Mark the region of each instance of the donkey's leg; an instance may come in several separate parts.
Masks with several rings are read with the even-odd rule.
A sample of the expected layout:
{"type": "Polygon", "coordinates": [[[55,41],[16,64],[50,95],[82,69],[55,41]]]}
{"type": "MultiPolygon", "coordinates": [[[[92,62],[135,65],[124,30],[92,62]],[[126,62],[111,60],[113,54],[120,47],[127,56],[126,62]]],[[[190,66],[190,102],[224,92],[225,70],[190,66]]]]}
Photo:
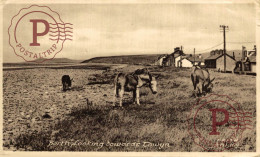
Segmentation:
{"type": "Polygon", "coordinates": [[[64,91],[66,91],[68,88],[68,84],[66,82],[65,85],[64,91]]]}
{"type": "Polygon", "coordinates": [[[63,91],[67,90],[65,89],[66,87],[65,88],[65,83],[63,83],[63,91]]]}
{"type": "Polygon", "coordinates": [[[206,95],[206,91],[207,92],[205,88],[205,80],[202,84],[202,89],[201,87],[202,91],[202,95],[206,95]]]}
{"type": "Polygon", "coordinates": [[[201,95],[203,91],[203,85],[200,81],[197,85],[197,89],[200,96],[201,95]]]}
{"type": "Polygon", "coordinates": [[[124,88],[121,88],[119,92],[120,102],[120,107],[122,107],[122,101],[124,93],[124,88]]]}
{"type": "Polygon", "coordinates": [[[195,97],[198,97],[200,94],[200,83],[196,83],[195,87],[194,88],[195,97]]]}
{"type": "Polygon", "coordinates": [[[113,106],[115,106],[118,95],[118,89],[116,85],[115,86],[114,91],[114,95],[113,106]]]}
{"type": "Polygon", "coordinates": [[[137,88],[136,91],[136,101],[139,106],[140,104],[139,99],[140,93],[139,92],[139,88],[137,88]]]}
{"type": "Polygon", "coordinates": [[[193,85],[193,94],[196,98],[197,96],[197,89],[198,83],[196,77],[195,78],[192,74],[191,77],[193,85]]]}
{"type": "Polygon", "coordinates": [[[137,102],[136,101],[136,90],[133,90],[133,103],[137,102]]]}
{"type": "Polygon", "coordinates": [[[197,97],[198,97],[198,87],[197,89],[198,86],[199,85],[195,83],[193,93],[194,91],[194,96],[197,97]]]}

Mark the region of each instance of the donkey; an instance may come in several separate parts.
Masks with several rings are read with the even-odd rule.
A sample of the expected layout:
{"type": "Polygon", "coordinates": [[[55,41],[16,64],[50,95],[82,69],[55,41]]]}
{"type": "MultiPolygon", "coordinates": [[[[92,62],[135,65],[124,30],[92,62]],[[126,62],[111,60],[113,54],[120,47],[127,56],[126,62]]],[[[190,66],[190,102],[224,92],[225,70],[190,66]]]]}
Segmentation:
{"type": "Polygon", "coordinates": [[[156,78],[152,76],[148,70],[148,69],[144,68],[146,69],[138,69],[134,72],[129,74],[121,73],[117,74],[116,78],[115,76],[114,88],[115,86],[114,95],[115,93],[113,105],[115,107],[116,99],[119,95],[120,99],[120,103],[119,106],[122,107],[122,101],[124,93],[125,92],[133,92],[133,102],[138,104],[139,106],[140,104],[139,99],[140,95],[139,93],[140,88],[144,86],[145,85],[149,85],[150,88],[153,94],[156,94],[157,92],[157,85],[156,78]]]}
{"type": "Polygon", "coordinates": [[[213,88],[213,86],[212,82],[213,82],[215,78],[214,77],[211,81],[210,76],[210,75],[208,70],[197,66],[193,66],[192,69],[191,75],[191,79],[193,84],[194,89],[194,93],[195,97],[198,97],[197,93],[206,95],[204,94],[211,92],[213,88]]]}
{"type": "Polygon", "coordinates": [[[62,78],[63,91],[65,91],[71,87],[71,83],[73,80],[72,78],[71,80],[69,75],[63,75],[62,78]]]}

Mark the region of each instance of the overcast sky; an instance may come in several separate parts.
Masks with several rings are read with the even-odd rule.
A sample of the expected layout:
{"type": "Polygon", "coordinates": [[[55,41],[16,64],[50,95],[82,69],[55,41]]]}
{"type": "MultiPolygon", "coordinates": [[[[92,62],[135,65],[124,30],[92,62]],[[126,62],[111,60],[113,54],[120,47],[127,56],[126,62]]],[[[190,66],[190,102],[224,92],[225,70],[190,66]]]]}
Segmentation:
{"type": "MultiPolygon", "coordinates": [[[[121,55],[140,54],[160,54],[171,53],[175,47],[183,45],[185,53],[192,53],[194,47],[199,53],[208,52],[203,50],[210,48],[223,42],[223,34],[220,30],[219,25],[229,25],[229,30],[226,35],[227,42],[254,42],[252,43],[227,43],[227,50],[236,49],[241,49],[241,46],[244,45],[251,49],[255,43],[256,33],[256,8],[254,4],[84,4],[65,4],[53,5],[48,5],[51,9],[60,13],[61,19],[65,22],[73,23],[73,41],[65,41],[63,51],[55,56],[59,58],[64,57],[72,59],[86,59],[99,56],[121,55]]],[[[12,17],[24,6],[28,7],[30,5],[10,5],[4,6],[4,62],[15,62],[23,60],[16,56],[8,43],[8,37],[7,30],[12,17]]],[[[223,48],[223,45],[214,48],[223,48]]]]}

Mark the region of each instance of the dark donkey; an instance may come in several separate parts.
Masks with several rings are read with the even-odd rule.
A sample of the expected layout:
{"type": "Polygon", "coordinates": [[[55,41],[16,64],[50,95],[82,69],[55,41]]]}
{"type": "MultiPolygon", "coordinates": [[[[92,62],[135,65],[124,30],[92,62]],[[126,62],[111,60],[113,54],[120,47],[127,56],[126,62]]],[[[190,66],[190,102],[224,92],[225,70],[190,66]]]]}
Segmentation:
{"type": "Polygon", "coordinates": [[[115,106],[116,99],[119,95],[120,99],[120,108],[122,105],[122,101],[125,90],[127,92],[133,92],[133,101],[140,105],[139,98],[139,89],[145,85],[148,84],[153,94],[156,94],[157,92],[157,83],[155,77],[153,77],[147,69],[139,69],[135,71],[136,72],[130,74],[120,73],[115,77],[115,83],[114,81],[115,88],[114,93],[115,95],[113,105],[115,106]]]}
{"type": "Polygon", "coordinates": [[[213,87],[213,85],[212,83],[215,78],[214,77],[211,81],[210,79],[210,75],[207,69],[203,69],[197,66],[193,66],[192,69],[191,75],[191,79],[193,84],[194,90],[194,94],[197,98],[197,91],[200,94],[205,94],[212,91],[213,87]]]}
{"type": "Polygon", "coordinates": [[[71,83],[73,79],[72,78],[71,80],[69,75],[63,75],[62,78],[63,91],[65,91],[71,87],[71,83]]]}

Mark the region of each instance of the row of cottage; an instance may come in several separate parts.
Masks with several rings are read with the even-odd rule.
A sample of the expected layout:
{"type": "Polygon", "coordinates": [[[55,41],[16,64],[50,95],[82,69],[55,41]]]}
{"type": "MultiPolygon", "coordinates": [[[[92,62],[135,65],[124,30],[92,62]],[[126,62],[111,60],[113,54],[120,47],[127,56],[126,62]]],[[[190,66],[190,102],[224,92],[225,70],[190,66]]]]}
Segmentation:
{"type": "MultiPolygon", "coordinates": [[[[218,71],[224,71],[224,54],[222,49],[218,50],[213,50],[209,53],[200,54],[193,56],[195,55],[189,54],[185,54],[182,49],[182,47],[178,47],[174,49],[174,52],[168,55],[163,55],[158,58],[159,59],[155,61],[155,65],[163,66],[184,67],[192,67],[195,63],[195,65],[199,65],[208,68],[216,69],[218,71]]],[[[235,55],[235,52],[231,53],[233,54],[226,53],[226,71],[229,72],[237,72],[242,73],[240,72],[251,73],[256,73],[256,47],[255,45],[253,50],[248,50],[247,51],[245,47],[242,47],[242,51],[235,55]]]]}

